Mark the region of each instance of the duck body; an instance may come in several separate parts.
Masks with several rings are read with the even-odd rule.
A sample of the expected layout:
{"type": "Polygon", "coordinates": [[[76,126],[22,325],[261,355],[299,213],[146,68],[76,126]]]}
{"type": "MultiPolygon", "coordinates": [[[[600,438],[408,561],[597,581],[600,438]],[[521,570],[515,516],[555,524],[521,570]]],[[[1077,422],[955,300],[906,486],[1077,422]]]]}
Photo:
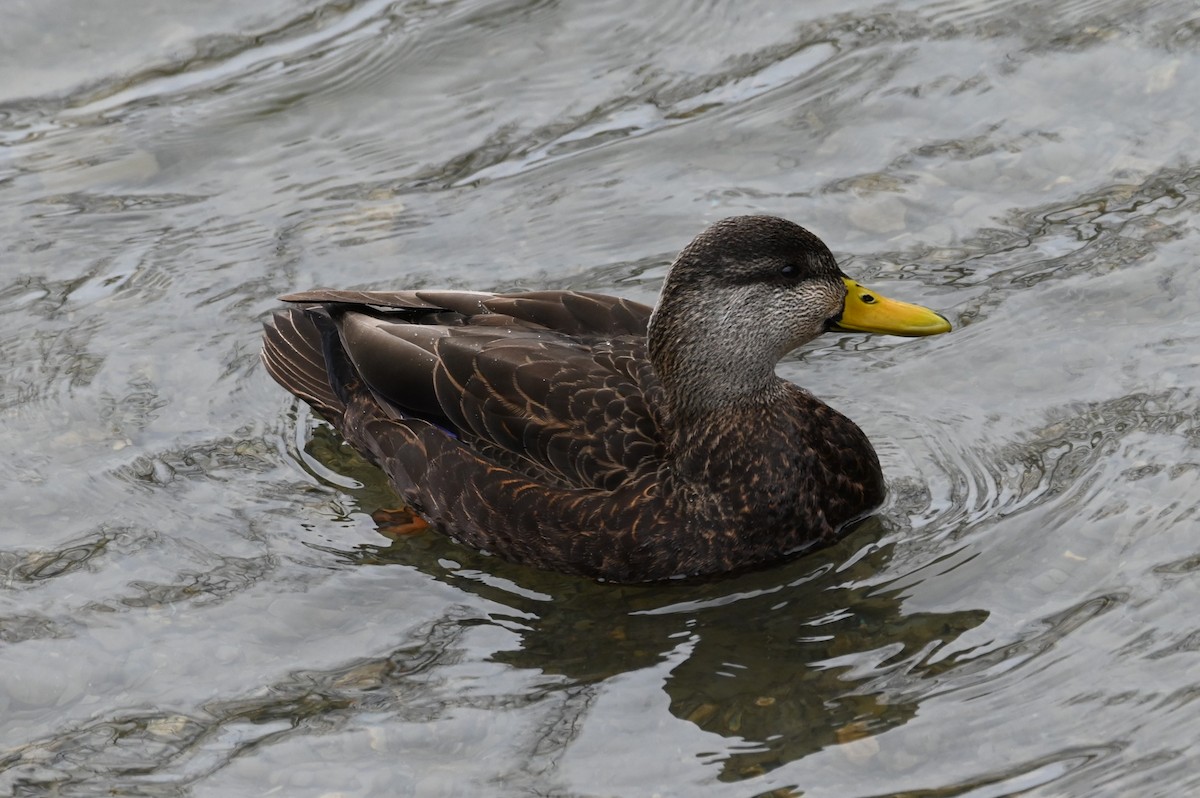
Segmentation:
{"type": "MultiPolygon", "coordinates": [[[[442,291],[360,292],[321,289],[285,296],[294,306],[277,313],[266,327],[263,358],[269,373],[331,423],[344,438],[383,470],[402,499],[434,528],[467,545],[525,564],[616,582],[638,582],[714,575],[764,565],[837,540],[847,524],[873,510],[884,498],[883,475],[871,444],[855,423],[773,372],[779,356],[843,320],[856,292],[819,239],[794,224],[770,217],[738,217],[714,225],[683,251],[669,274],[657,309],[623,299],[571,291],[494,294],[442,291]]],[[[939,326],[923,316],[899,331],[903,334],[939,326]]]]}

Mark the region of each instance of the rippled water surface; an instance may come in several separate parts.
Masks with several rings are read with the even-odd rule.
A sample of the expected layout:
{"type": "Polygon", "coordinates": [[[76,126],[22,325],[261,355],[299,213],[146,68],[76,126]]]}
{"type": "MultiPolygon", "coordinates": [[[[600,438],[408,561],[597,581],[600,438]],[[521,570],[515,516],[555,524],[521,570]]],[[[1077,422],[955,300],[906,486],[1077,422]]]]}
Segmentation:
{"type": "Polygon", "coordinates": [[[1200,13],[1193,2],[734,2],[268,0],[264,3],[49,0],[10,4],[0,40],[0,794],[191,796],[1182,796],[1200,793],[1200,450],[1200,162],[1200,13]],[[258,362],[259,327],[281,293],[311,287],[581,288],[652,300],[672,255],[708,222],[745,211],[789,216],[820,233],[854,274],[885,292],[943,309],[958,329],[929,341],[832,334],[787,359],[780,369],[858,421],[876,443],[892,490],[882,511],[838,546],[780,567],[707,585],[620,588],[513,567],[428,534],[388,540],[371,515],[395,502],[384,480],[267,378],[258,362]]]}

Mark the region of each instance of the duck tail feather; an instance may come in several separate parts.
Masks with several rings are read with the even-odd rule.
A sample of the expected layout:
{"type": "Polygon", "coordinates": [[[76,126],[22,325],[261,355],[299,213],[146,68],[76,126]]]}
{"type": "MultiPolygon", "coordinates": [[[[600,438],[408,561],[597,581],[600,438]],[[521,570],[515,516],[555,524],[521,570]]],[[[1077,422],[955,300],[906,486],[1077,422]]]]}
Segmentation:
{"type": "Polygon", "coordinates": [[[318,308],[278,310],[264,325],[263,363],[271,377],[282,386],[311,405],[319,414],[336,425],[346,411],[347,387],[339,378],[344,369],[351,368],[342,349],[335,325],[328,313],[318,308]]]}

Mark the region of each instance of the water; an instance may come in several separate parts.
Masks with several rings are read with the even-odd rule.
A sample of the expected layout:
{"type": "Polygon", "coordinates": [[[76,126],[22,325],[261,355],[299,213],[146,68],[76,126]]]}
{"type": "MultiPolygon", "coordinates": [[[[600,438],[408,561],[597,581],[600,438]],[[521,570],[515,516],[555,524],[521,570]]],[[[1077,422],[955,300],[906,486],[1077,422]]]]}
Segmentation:
{"type": "Polygon", "coordinates": [[[1198,274],[1200,16],[1191,2],[662,2],[631,12],[625,2],[325,2],[104,4],[59,0],[11,7],[0,35],[0,508],[0,795],[971,796],[1180,796],[1199,791],[1200,549],[1195,538],[1200,462],[1198,274]],[[859,422],[876,443],[892,490],[885,508],[839,546],[780,567],[708,585],[620,588],[513,567],[426,534],[390,542],[370,515],[394,503],[384,481],[266,377],[257,361],[259,326],[283,292],[311,287],[583,288],[651,301],[672,254],[711,220],[746,211],[786,215],[821,234],[853,274],[887,294],[943,309],[958,329],[927,341],[830,334],[780,368],[859,422]]]}

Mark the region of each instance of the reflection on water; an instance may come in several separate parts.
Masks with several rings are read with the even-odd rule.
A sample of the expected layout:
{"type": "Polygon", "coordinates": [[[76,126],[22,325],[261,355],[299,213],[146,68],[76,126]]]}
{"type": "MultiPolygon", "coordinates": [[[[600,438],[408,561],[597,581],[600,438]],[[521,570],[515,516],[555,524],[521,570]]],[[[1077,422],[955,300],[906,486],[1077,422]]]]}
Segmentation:
{"type": "Polygon", "coordinates": [[[632,16],[623,3],[272,0],[114,8],[60,0],[14,10],[0,30],[0,440],[0,793],[19,795],[797,795],[816,796],[1187,795],[1199,792],[1196,495],[1200,495],[1198,325],[1197,15],[1193,3],[1109,0],[1017,5],[984,1],[838,5],[672,0],[632,16]],[[651,300],[674,252],[709,221],[740,212],[771,212],[804,222],[836,247],[848,273],[950,314],[956,333],[923,342],[830,334],[779,369],[858,421],[877,445],[891,487],[887,505],[836,547],[769,570],[706,584],[619,588],[518,568],[425,534],[395,536],[394,497],[381,476],[272,385],[258,366],[259,324],[284,292],[319,285],[378,287],[580,288],[651,300]]]}
{"type": "MultiPolygon", "coordinates": [[[[722,760],[723,779],[738,779],[761,773],[830,745],[874,735],[906,720],[916,710],[915,695],[905,685],[945,666],[930,663],[940,649],[987,616],[980,611],[902,616],[899,602],[888,593],[855,586],[854,571],[871,573],[889,557],[889,548],[867,544],[867,529],[855,541],[870,550],[848,571],[836,571],[836,560],[810,557],[794,566],[716,584],[668,588],[621,588],[573,583],[507,569],[460,555],[453,571],[445,573],[446,560],[440,557],[432,575],[493,598],[505,606],[488,620],[518,633],[519,645],[492,654],[492,661],[566,677],[578,687],[661,663],[672,664],[663,685],[673,715],[736,743],[722,760]]],[[[407,541],[371,555],[362,561],[421,563],[407,541]]]]}

